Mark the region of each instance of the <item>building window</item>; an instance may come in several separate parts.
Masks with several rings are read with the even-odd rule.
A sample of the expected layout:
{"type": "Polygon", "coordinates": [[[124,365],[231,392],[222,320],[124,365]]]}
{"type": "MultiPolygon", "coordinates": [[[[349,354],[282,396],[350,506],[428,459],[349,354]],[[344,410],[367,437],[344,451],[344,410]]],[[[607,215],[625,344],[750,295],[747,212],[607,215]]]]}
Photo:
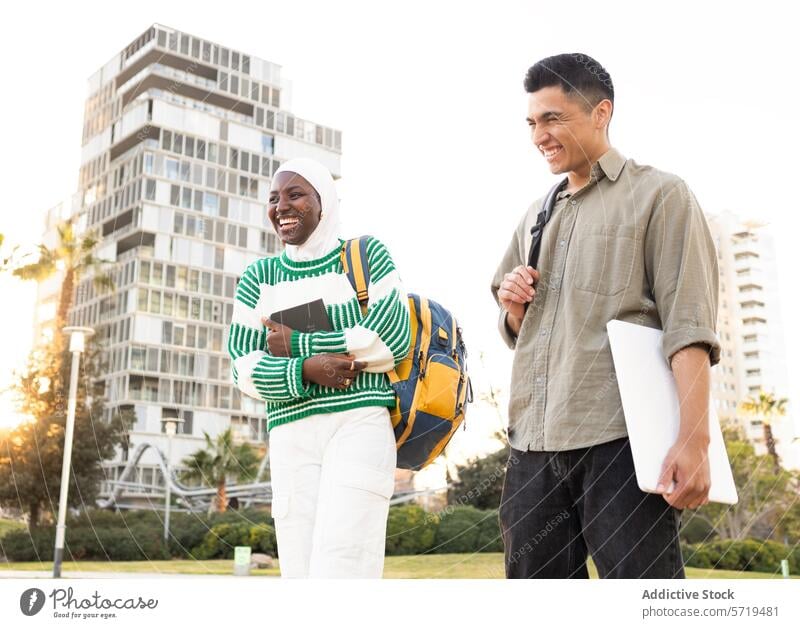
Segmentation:
{"type": "Polygon", "coordinates": [[[219,199],[218,195],[211,193],[205,192],[203,200],[203,211],[208,214],[212,216],[218,216],[219,199]]]}
{"type": "Polygon", "coordinates": [[[274,139],[272,135],[262,134],[261,138],[261,142],[262,152],[266,154],[273,154],[274,150],[274,139]]]}
{"type": "Polygon", "coordinates": [[[184,208],[191,209],[192,205],[192,190],[189,188],[183,188],[182,192],[182,196],[181,205],[184,208]]]}
{"type": "Polygon", "coordinates": [[[143,347],[133,346],[131,350],[130,368],[134,370],[144,370],[145,353],[145,349],[143,347]]]}
{"type": "Polygon", "coordinates": [[[178,180],[179,176],[179,161],[172,159],[166,159],[166,175],[168,179],[174,180],[178,180]]]}
{"type": "Polygon", "coordinates": [[[181,413],[181,417],[184,421],[179,428],[179,433],[189,435],[193,434],[193,411],[183,410],[181,413]]]}

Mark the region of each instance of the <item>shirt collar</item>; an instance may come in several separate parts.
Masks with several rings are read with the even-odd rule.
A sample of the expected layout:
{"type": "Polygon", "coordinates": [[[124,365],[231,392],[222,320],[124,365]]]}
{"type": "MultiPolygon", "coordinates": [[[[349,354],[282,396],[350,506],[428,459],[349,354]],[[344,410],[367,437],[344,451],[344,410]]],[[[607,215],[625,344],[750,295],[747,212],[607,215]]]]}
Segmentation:
{"type": "MultiPolygon", "coordinates": [[[[590,179],[601,180],[605,175],[612,183],[617,180],[627,160],[625,156],[616,149],[612,147],[600,157],[598,161],[592,165],[590,172],[590,179]]],[[[565,190],[561,190],[557,195],[555,199],[559,200],[572,195],[565,190]]]]}
{"type": "Polygon", "coordinates": [[[616,149],[612,147],[605,153],[598,160],[592,167],[591,172],[591,176],[599,180],[603,174],[608,177],[610,181],[614,182],[616,181],[626,162],[626,158],[616,149]]]}

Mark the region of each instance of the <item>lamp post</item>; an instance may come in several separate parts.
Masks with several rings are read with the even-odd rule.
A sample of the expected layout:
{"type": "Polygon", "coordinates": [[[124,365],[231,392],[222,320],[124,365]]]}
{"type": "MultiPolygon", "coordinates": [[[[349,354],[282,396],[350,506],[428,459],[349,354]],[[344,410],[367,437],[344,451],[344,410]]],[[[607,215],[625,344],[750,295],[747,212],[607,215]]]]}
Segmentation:
{"type": "Polygon", "coordinates": [[[69,480],[76,407],[76,403],[80,356],[85,348],[85,338],[94,334],[94,330],[88,327],[72,326],[66,326],[63,331],[70,334],[70,341],[69,350],[72,354],[68,406],[63,456],[58,514],[54,555],[53,578],[60,578],[65,534],[65,522],[69,485],[69,480]]]}
{"type": "Polygon", "coordinates": [[[171,490],[170,486],[172,446],[172,440],[177,430],[177,426],[185,421],[181,418],[175,417],[164,417],[161,419],[164,426],[164,430],[167,436],[167,459],[165,481],[165,508],[164,531],[164,543],[168,543],[170,519],[170,512],[171,490]]]}

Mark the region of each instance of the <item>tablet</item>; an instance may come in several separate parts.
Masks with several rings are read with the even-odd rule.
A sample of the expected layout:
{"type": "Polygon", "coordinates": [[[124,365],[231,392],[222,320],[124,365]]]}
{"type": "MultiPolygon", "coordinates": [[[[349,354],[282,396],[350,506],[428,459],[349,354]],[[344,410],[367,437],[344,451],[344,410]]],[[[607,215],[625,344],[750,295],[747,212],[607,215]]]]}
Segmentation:
{"type": "Polygon", "coordinates": [[[276,322],[289,327],[294,330],[309,333],[319,331],[332,331],[332,327],[322,298],[270,314],[270,319],[276,322]]]}
{"type": "MultiPolygon", "coordinates": [[[[680,418],[677,388],[672,372],[661,350],[662,331],[622,321],[613,320],[606,324],[638,483],[642,491],[655,493],[663,461],[678,435],[680,418]]],[[[710,398],[708,414],[710,440],[708,452],[711,480],[709,500],[733,505],[739,500],[714,403],[710,398]]]]}

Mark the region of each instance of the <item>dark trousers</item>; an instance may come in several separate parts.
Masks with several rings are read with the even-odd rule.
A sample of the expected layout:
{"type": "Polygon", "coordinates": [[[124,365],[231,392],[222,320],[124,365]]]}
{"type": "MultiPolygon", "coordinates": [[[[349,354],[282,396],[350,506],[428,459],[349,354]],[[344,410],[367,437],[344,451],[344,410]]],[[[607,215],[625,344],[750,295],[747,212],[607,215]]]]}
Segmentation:
{"type": "Polygon", "coordinates": [[[661,495],[641,492],[636,481],[629,441],[626,437],[594,446],[561,452],[520,451],[512,448],[508,460],[499,513],[501,530],[505,546],[506,578],[587,578],[586,555],[591,555],[601,578],[685,578],[678,533],[682,511],[670,506],[661,495]]]}

